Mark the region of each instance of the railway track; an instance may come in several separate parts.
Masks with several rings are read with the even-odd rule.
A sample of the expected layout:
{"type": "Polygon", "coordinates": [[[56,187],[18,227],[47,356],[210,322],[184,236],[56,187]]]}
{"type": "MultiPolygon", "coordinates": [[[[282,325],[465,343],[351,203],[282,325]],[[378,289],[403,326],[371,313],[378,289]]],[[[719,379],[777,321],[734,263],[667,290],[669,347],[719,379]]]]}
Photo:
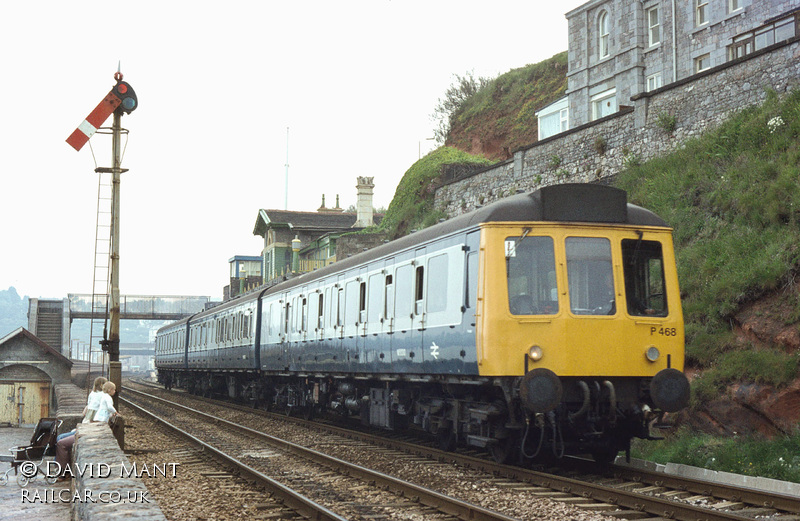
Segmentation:
{"type": "Polygon", "coordinates": [[[249,479],[257,480],[276,494],[281,494],[299,514],[312,519],[360,519],[369,520],[385,518],[414,519],[513,521],[514,518],[495,512],[330,456],[260,432],[224,419],[127,388],[126,405],[145,411],[142,402],[149,402],[147,408],[161,411],[155,417],[172,415],[172,422],[159,419],[176,431],[202,445],[204,449],[235,468],[236,472],[249,479]],[[268,474],[281,476],[280,480],[271,479],[268,474]],[[214,439],[213,445],[203,440],[214,439]],[[277,465],[274,460],[286,460],[277,465]]]}
{"type": "MultiPolygon", "coordinates": [[[[499,486],[551,499],[555,501],[602,512],[618,518],[634,519],[661,518],[693,520],[740,520],[762,518],[787,521],[800,519],[800,498],[771,494],[764,492],[623,467],[614,467],[608,475],[601,476],[592,473],[595,468],[578,465],[570,471],[570,477],[504,465],[474,455],[445,452],[416,443],[353,431],[337,426],[291,418],[287,421],[302,423],[312,429],[345,439],[356,439],[404,454],[422,458],[434,463],[459,465],[487,473],[497,480],[499,486]]],[[[202,400],[206,403],[225,403],[224,407],[232,411],[237,410],[245,414],[264,416],[271,414],[223,402],[211,401],[182,393],[171,394],[184,394],[186,400],[202,400]]]]}

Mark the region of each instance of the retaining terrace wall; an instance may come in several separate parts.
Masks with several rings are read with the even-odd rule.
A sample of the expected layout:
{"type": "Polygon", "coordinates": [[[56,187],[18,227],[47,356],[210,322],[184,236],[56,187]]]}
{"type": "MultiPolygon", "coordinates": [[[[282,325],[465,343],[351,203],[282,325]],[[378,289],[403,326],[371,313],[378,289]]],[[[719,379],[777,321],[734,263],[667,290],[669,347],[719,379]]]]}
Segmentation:
{"type": "Polygon", "coordinates": [[[800,86],[800,38],[796,37],[650,92],[634,96],[628,104],[621,103],[620,111],[615,114],[541,141],[529,147],[515,151],[512,159],[445,183],[435,191],[436,206],[452,217],[518,192],[528,192],[548,185],[571,182],[596,182],[610,179],[632,161],[643,161],[666,154],[679,148],[688,140],[716,127],[737,110],[763,102],[769,89],[781,94],[800,86]],[[659,121],[659,114],[675,117],[675,129],[669,133],[659,121]]]}

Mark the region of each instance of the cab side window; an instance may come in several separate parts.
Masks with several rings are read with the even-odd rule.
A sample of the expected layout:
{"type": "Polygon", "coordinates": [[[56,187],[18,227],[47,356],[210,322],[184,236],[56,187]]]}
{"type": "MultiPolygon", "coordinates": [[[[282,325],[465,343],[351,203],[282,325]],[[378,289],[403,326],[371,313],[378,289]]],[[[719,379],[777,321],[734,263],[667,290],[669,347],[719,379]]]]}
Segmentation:
{"type": "Polygon", "coordinates": [[[625,282],[625,291],[628,314],[634,316],[664,316],[668,314],[662,247],[660,242],[631,239],[622,240],[623,266],[625,282]]]}

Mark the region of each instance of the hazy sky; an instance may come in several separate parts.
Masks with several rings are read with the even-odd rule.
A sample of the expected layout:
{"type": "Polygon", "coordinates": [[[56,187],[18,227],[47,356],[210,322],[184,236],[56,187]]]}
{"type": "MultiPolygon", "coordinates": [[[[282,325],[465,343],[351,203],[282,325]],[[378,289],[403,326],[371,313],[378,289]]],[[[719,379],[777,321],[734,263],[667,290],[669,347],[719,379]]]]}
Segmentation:
{"type": "Polygon", "coordinates": [[[584,1],[557,2],[493,0],[489,1],[233,1],[223,3],[174,1],[104,2],[29,1],[5,3],[2,15],[3,80],[0,84],[1,137],[0,142],[0,290],[14,285],[22,296],[63,299],[68,293],[91,293],[98,180],[94,166],[110,166],[110,137],[98,134],[78,153],[65,140],[113,86],[117,63],[139,97],[139,109],[121,119],[129,131],[122,166],[130,171],[121,175],[121,293],[151,295],[207,295],[218,300],[228,279],[228,259],[235,255],[260,255],[262,239],[252,234],[259,208],[284,208],[284,180],[289,126],[289,210],[315,211],[324,193],[329,206],[339,193],[342,208],[356,203],[356,176],[375,176],[374,207],[388,206],[403,173],[433,146],[431,112],[456,75],[470,71],[488,78],[547,58],[568,48],[565,14],[584,1]]]}

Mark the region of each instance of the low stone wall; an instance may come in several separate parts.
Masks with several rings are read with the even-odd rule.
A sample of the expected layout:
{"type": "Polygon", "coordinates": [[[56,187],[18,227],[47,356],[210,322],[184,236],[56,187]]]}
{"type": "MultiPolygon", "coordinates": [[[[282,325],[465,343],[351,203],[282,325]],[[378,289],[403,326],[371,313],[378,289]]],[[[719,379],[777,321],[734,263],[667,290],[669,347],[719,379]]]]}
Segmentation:
{"type": "Polygon", "coordinates": [[[87,392],[73,384],[58,384],[54,386],[56,417],[63,422],[59,430],[59,434],[73,430],[83,417],[83,411],[87,402],[87,392]]]}
{"type": "Polygon", "coordinates": [[[134,466],[122,452],[108,425],[104,423],[79,424],[72,454],[75,472],[74,486],[76,495],[87,500],[73,502],[73,518],[85,521],[107,521],[111,519],[135,519],[139,521],[167,521],[156,500],[149,496],[147,489],[142,480],[129,475],[134,466]]]}

